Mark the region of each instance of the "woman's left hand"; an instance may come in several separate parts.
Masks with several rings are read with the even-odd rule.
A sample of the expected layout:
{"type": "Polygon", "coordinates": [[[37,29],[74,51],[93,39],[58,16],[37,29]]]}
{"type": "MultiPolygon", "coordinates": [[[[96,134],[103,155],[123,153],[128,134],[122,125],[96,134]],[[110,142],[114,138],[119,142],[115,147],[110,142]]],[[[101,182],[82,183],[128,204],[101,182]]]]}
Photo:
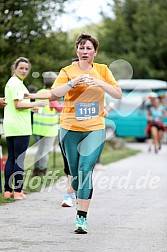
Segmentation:
{"type": "Polygon", "coordinates": [[[83,83],[88,86],[98,86],[98,80],[92,77],[88,77],[87,79],[86,77],[83,83]]]}

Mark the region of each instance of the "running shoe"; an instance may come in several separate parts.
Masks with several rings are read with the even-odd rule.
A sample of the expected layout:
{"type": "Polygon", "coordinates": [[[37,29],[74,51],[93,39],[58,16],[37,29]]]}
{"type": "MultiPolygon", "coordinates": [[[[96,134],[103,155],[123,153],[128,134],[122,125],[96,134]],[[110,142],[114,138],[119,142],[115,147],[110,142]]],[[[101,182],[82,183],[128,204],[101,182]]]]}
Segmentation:
{"type": "Polygon", "coordinates": [[[71,198],[70,194],[65,194],[64,197],[64,199],[61,204],[62,207],[72,207],[73,206],[72,197],[71,198]]]}
{"type": "Polygon", "coordinates": [[[9,199],[13,197],[13,193],[9,191],[5,191],[4,194],[4,198],[9,199]]]}
{"type": "Polygon", "coordinates": [[[85,219],[82,215],[80,218],[77,214],[76,218],[75,233],[80,234],[86,234],[87,232],[87,224],[86,217],[85,219]]]}
{"type": "Polygon", "coordinates": [[[26,199],[26,196],[23,192],[23,191],[19,192],[14,192],[14,198],[15,200],[19,200],[26,199]]]}

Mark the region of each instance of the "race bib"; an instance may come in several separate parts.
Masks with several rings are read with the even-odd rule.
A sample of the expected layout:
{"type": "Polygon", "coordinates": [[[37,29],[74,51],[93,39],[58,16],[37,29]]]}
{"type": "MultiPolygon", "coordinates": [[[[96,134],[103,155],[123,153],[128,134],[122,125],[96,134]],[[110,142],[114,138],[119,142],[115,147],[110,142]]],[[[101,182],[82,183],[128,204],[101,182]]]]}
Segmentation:
{"type": "Polygon", "coordinates": [[[79,102],[75,104],[76,112],[76,119],[79,120],[86,120],[97,117],[99,112],[99,103],[97,102],[79,102]]]}

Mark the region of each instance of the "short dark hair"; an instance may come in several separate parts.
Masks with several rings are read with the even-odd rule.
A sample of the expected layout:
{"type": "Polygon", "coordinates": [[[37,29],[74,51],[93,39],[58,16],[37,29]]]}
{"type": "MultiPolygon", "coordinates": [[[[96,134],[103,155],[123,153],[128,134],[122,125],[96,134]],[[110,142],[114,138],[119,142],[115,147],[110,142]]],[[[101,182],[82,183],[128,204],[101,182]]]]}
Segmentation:
{"type": "Polygon", "coordinates": [[[92,43],[95,50],[96,52],[98,49],[99,43],[98,39],[90,34],[86,33],[82,33],[77,37],[76,42],[76,47],[77,49],[79,45],[84,45],[88,39],[91,43],[92,43]]]}
{"type": "Polygon", "coordinates": [[[42,75],[43,77],[43,80],[45,87],[49,88],[50,87],[54,84],[53,83],[57,77],[57,74],[56,73],[51,71],[46,71],[48,72],[44,72],[42,75]]]}
{"type": "Polygon", "coordinates": [[[30,85],[27,87],[29,92],[32,93],[36,93],[38,89],[37,88],[37,87],[33,85],[30,85]]]}

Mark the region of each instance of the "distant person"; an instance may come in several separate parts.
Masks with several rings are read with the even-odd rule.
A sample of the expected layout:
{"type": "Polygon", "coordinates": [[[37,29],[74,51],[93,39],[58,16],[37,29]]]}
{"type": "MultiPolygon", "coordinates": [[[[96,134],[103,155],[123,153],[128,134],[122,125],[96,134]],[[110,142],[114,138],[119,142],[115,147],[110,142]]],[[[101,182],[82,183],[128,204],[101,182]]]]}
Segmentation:
{"type": "MultiPolygon", "coordinates": [[[[46,175],[46,173],[48,169],[48,161],[50,153],[54,148],[56,137],[58,136],[59,120],[59,113],[62,109],[62,105],[59,104],[58,101],[49,101],[47,98],[46,101],[48,101],[48,105],[42,108],[37,112],[33,114],[33,135],[34,135],[37,142],[37,151],[35,155],[35,161],[33,173],[33,176],[41,176],[46,175]]],[[[44,88],[39,90],[37,93],[39,94],[45,92],[49,92],[53,83],[57,77],[57,73],[49,71],[43,74],[43,78],[44,88]]]]}
{"type": "Polygon", "coordinates": [[[3,126],[7,144],[8,154],[7,162],[6,162],[4,174],[5,178],[4,193],[4,198],[9,198],[13,197],[17,200],[27,198],[22,189],[23,187],[24,164],[25,154],[29,144],[30,135],[32,134],[31,121],[31,108],[37,107],[41,107],[46,106],[46,102],[41,101],[37,102],[30,102],[30,100],[24,98],[24,93],[29,93],[23,82],[25,78],[26,78],[30,71],[31,65],[28,59],[23,57],[19,57],[14,63],[12,67],[12,77],[8,81],[5,87],[5,97],[7,104],[4,110],[4,115],[3,126]],[[12,184],[14,179],[14,195],[12,184]]]}
{"type": "Polygon", "coordinates": [[[166,111],[163,106],[160,102],[160,100],[158,97],[154,97],[154,99],[152,99],[152,104],[148,109],[147,113],[148,123],[146,130],[146,133],[151,136],[153,140],[155,153],[159,153],[158,152],[161,148],[161,143],[163,135],[163,131],[164,133],[166,130],[166,126],[162,121],[162,119],[166,117],[166,111]]]}
{"type": "MultiPolygon", "coordinates": [[[[78,204],[76,218],[75,233],[80,234],[87,234],[87,214],[91,200],[93,191],[92,172],[98,158],[104,146],[105,136],[105,127],[103,114],[104,110],[104,95],[106,91],[112,98],[121,99],[122,95],[122,92],[118,84],[107,66],[103,64],[94,63],[94,58],[97,53],[99,43],[96,38],[89,34],[81,33],[76,40],[76,51],[79,61],[72,64],[66,67],[62,68],[56,80],[50,93],[41,95],[37,98],[42,98],[46,97],[50,99],[56,99],[64,96],[64,106],[61,114],[60,123],[60,133],[61,145],[68,162],[72,179],[72,188],[76,191],[78,204]]],[[[33,94],[29,96],[33,98],[33,94]]]]}
{"type": "MultiPolygon", "coordinates": [[[[154,99],[158,97],[157,93],[153,92],[151,92],[147,97],[147,101],[148,103],[146,107],[147,111],[147,125],[148,126],[150,122],[149,117],[148,119],[148,114],[150,110],[150,109],[153,105],[153,103],[154,99]]],[[[147,131],[147,127],[146,128],[145,132],[147,135],[147,141],[146,139],[148,146],[148,152],[151,152],[152,144],[153,144],[153,140],[151,135],[151,131],[147,131]]]]}

